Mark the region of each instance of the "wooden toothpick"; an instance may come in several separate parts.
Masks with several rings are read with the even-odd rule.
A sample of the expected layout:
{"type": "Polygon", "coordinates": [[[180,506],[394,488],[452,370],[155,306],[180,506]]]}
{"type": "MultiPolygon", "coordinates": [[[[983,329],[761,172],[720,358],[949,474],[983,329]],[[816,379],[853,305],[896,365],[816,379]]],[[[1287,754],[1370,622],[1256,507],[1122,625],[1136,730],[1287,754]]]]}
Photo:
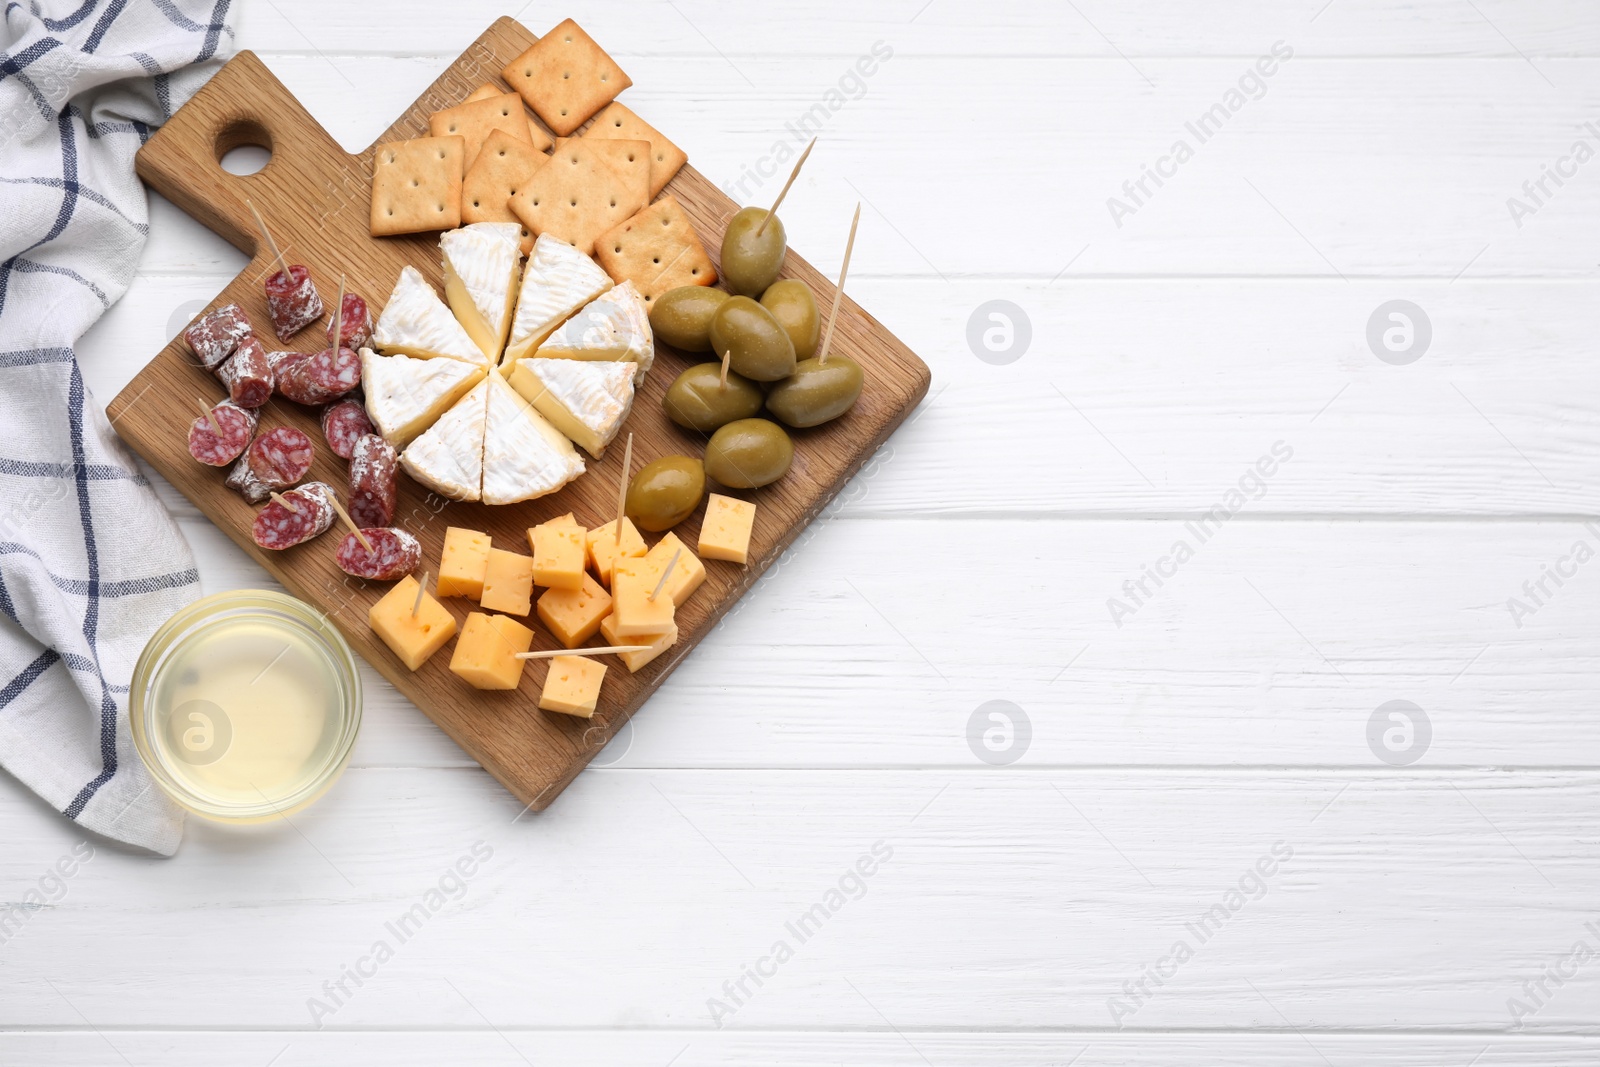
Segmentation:
{"type": "Polygon", "coordinates": [[[269,494],[273,502],[278,504],[283,507],[291,513],[295,514],[299,514],[299,508],[294,504],[278,493],[274,491],[269,494]]]}
{"type": "Polygon", "coordinates": [[[420,581],[416,597],[410,614],[415,617],[419,610],[431,576],[431,572],[425,571],[420,581]]]}
{"type": "Polygon", "coordinates": [[[652,592],[647,596],[647,600],[653,601],[663,588],[680,556],[682,549],[678,548],[674,553],[652,592]]]}
{"type": "Polygon", "coordinates": [[[342,346],[342,308],[346,282],[345,275],[341,274],[340,280],[339,293],[333,318],[333,340],[331,345],[336,358],[339,350],[342,346]]]}
{"type": "Polygon", "coordinates": [[[817,359],[819,365],[825,365],[839,309],[843,299],[844,287],[847,275],[861,209],[859,201],[853,217],[834,300],[829,316],[827,327],[817,359]]]}
{"type": "Polygon", "coordinates": [[[770,209],[757,230],[755,236],[760,237],[800,172],[802,166],[809,155],[817,140],[815,135],[797,161],[790,175],[770,209]]]}
{"type": "Polygon", "coordinates": [[[374,550],[369,539],[365,536],[339,501],[335,493],[330,492],[328,496],[331,505],[344,523],[348,526],[362,546],[364,550],[370,553],[374,550]]]}
{"type": "Polygon", "coordinates": [[[649,645],[621,645],[603,647],[533,651],[513,654],[515,658],[523,660],[543,659],[566,655],[584,656],[645,651],[649,649],[649,645]]]}
{"type": "Polygon", "coordinates": [[[246,202],[253,214],[260,230],[274,256],[277,260],[286,280],[292,280],[288,265],[281,251],[275,242],[261,215],[251,201],[247,197],[246,202]]]}
{"type": "Polygon", "coordinates": [[[619,496],[618,509],[614,534],[614,543],[619,546],[624,518],[628,486],[631,467],[631,456],[633,445],[633,433],[630,432],[627,439],[622,470],[619,483],[619,496]]]}
{"type": "Polygon", "coordinates": [[[220,425],[217,420],[212,407],[205,402],[202,398],[196,396],[196,401],[209,424],[212,432],[218,439],[222,436],[220,425]]]}
{"type": "Polygon", "coordinates": [[[731,362],[731,349],[725,350],[722,360],[719,383],[719,390],[725,390],[731,362]]]}

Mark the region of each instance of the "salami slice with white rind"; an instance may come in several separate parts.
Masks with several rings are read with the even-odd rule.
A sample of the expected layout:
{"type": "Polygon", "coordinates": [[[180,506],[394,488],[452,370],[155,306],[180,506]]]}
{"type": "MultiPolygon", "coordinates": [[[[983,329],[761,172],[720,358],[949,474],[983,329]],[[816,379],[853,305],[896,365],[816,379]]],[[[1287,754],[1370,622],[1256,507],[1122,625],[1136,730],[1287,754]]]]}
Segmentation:
{"type": "Polygon", "coordinates": [[[329,529],[336,517],[331,501],[334,490],[324,482],[313,482],[281,494],[281,500],[293,506],[293,510],[278,501],[271,502],[257,514],[252,530],[255,543],[263,549],[281,551],[309,541],[329,529]]]}
{"type": "Polygon", "coordinates": [[[285,341],[321,317],[325,309],[305,265],[294,264],[289,266],[287,276],[282,269],[270,275],[265,282],[267,301],[275,333],[280,341],[285,341]]]}
{"type": "MultiPolygon", "coordinates": [[[[343,299],[340,320],[341,345],[357,351],[369,344],[373,327],[373,321],[369,307],[362,297],[353,293],[346,293],[343,299]]],[[[330,347],[335,343],[333,335],[333,321],[331,316],[325,334],[330,347]]]]}
{"type": "Polygon", "coordinates": [[[190,425],[188,443],[191,456],[203,464],[220,467],[231,463],[249,447],[258,419],[255,409],[244,408],[227,399],[212,408],[210,417],[200,416],[190,425]],[[212,429],[212,420],[216,422],[217,430],[212,429]]]}
{"type": "Polygon", "coordinates": [[[251,335],[252,327],[244,311],[237,304],[227,304],[198,319],[184,331],[183,336],[200,365],[212,371],[231,355],[242,340],[251,335]]]}
{"type": "Polygon", "coordinates": [[[224,484],[240,493],[249,504],[260,504],[268,499],[272,490],[252,473],[250,465],[250,457],[248,451],[236,460],[224,484]]]}
{"type": "Polygon", "coordinates": [[[348,506],[352,519],[358,527],[386,527],[393,521],[397,501],[398,459],[395,449],[377,434],[368,434],[358,440],[351,456],[349,471],[350,490],[348,506]]]}
{"type": "Polygon", "coordinates": [[[321,417],[322,429],[332,451],[341,458],[348,460],[352,457],[355,445],[362,436],[375,433],[375,429],[361,402],[346,399],[332,405],[323,410],[321,417]]]}
{"type": "Polygon", "coordinates": [[[365,528],[361,532],[371,546],[370,552],[353,533],[347,533],[336,550],[336,563],[346,574],[369,580],[395,580],[413,572],[420,562],[421,550],[419,541],[408,532],[397,528],[365,528]]]}
{"type": "Polygon", "coordinates": [[[256,336],[250,335],[241,341],[233,354],[215,369],[217,376],[229,390],[230,398],[242,407],[259,408],[270,400],[276,381],[275,374],[264,347],[256,336]]]}
{"type": "Polygon", "coordinates": [[[357,387],[361,380],[361,360],[358,353],[347,348],[333,349],[329,348],[312,354],[307,358],[288,363],[278,378],[278,390],[287,398],[299,403],[318,406],[333,402],[357,387]]]}
{"type": "Polygon", "coordinates": [[[251,474],[270,489],[279,489],[294,485],[307,475],[314,459],[314,444],[308,435],[291,427],[277,427],[258,437],[249,448],[251,474]]]}

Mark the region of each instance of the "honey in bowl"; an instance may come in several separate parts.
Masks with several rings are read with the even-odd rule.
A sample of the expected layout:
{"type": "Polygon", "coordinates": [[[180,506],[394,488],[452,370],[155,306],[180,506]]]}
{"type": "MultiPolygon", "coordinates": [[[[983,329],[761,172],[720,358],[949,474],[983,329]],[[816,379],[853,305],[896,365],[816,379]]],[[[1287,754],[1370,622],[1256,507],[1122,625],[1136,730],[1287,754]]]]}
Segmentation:
{"type": "Polygon", "coordinates": [[[137,665],[129,711],[136,746],[158,784],[179,804],[204,817],[233,822],[257,822],[287,815],[320,797],[344,769],[359,726],[361,701],[359,676],[347,645],[323,616],[295,599],[269,591],[249,590],[207,597],[174,615],[153,637],[137,665]]]}

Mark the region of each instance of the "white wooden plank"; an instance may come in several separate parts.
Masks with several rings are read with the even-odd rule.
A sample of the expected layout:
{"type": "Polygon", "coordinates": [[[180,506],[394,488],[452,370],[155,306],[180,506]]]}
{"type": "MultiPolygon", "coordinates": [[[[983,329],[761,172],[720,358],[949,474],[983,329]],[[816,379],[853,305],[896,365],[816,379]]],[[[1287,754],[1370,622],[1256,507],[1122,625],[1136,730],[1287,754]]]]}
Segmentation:
{"type": "MultiPolygon", "coordinates": [[[[1210,509],[1279,440],[1294,452],[1247,511],[1253,515],[1591,515],[1600,513],[1600,486],[1592,476],[1600,445],[1600,386],[1591,370],[1600,303],[1593,281],[1362,281],[1358,282],[1181,280],[940,283],[879,278],[852,285],[855,298],[929,361],[935,380],[923,411],[893,437],[866,477],[847,492],[843,515],[1169,515],[1210,509]],[[1398,298],[1413,301],[1427,318],[1432,339],[1418,361],[1404,367],[1383,362],[1368,344],[1368,324],[1381,305],[1398,298]],[[996,298],[1014,303],[1032,338],[1016,362],[994,366],[969,344],[968,330],[989,328],[982,308],[996,298]]],[[[224,283],[221,275],[144,276],[79,346],[90,389],[103,401],[113,396],[224,283]]]]}
{"type": "Polygon", "coordinates": [[[592,1067],[669,1063],[674,1067],[745,1067],[753,1063],[784,1067],[831,1063],[915,1067],[931,1062],[942,1067],[1061,1067],[1069,1061],[1080,1067],[1327,1067],[1327,1062],[1375,1067],[1435,1067],[1470,1064],[1474,1056],[1495,1067],[1590,1067],[1600,1052],[1591,1038],[1487,1035],[1314,1035],[1312,1043],[1293,1033],[1222,1034],[943,1032],[752,1033],[689,1031],[519,1031],[504,1028],[439,1032],[158,1032],[135,1031],[0,1033],[0,1054],[21,1062],[70,1067],[99,1067],[118,1052],[130,1062],[168,1067],[211,1067],[220,1062],[266,1064],[280,1054],[279,1067],[436,1067],[441,1063],[470,1063],[478,1067],[524,1067],[529,1063],[583,1064],[592,1067]]]}
{"type": "MultiPolygon", "coordinates": [[[[1120,61],[904,56],[884,64],[863,96],[828,114],[824,139],[785,205],[791,244],[821,265],[838,260],[851,203],[868,201],[854,272],[948,278],[964,276],[1205,275],[1417,276],[1592,275],[1585,249],[1600,240],[1600,187],[1582,167],[1519,227],[1506,204],[1583,136],[1594,152],[1600,137],[1582,126],[1600,107],[1600,60],[1551,59],[1540,62],[1556,89],[1519,58],[1414,62],[1291,59],[1205,143],[1185,128],[1233,89],[1254,58],[1148,60],[1158,87],[1144,83],[1120,61]],[[1160,189],[1146,180],[1145,195],[1123,191],[1180,139],[1195,153],[1160,189]],[[1107,206],[1114,196],[1137,211],[1118,219],[1107,206]],[[952,151],[952,130],[973,131],[952,151]]],[[[741,201],[768,201],[782,178],[740,181],[826,93],[839,61],[765,57],[761,89],[685,82],[682,58],[641,56],[627,101],[681,143],[697,167],[741,201]]],[[[268,55],[269,65],[343,145],[357,151],[379,135],[434,79],[448,57],[268,55]]],[[[219,247],[155,229],[145,269],[215,269],[219,247]]]]}
{"type": "MultiPolygon", "coordinates": [[[[4,1020],[37,1027],[306,1029],[399,1028],[713,1028],[854,1030],[1271,1028],[1385,1030],[1397,1027],[1511,1033],[1507,1002],[1582,939],[1595,949],[1593,840],[1600,831],[1600,774],[1586,773],[1006,772],[600,772],[583,776],[550,812],[513,821],[519,807],[481,772],[353,770],[322,804],[284,826],[243,834],[193,824],[176,860],[135,858],[102,846],[6,943],[0,990],[4,1020]],[[1195,953],[1128,1018],[1114,1019],[1110,999],[1185,938],[1195,953]],[[388,928],[480,842],[478,868],[402,940],[388,928]],[[710,1002],[784,940],[794,952],[757,987],[749,980],[731,1019],[710,1002]],[[1203,942],[1189,927],[1241,885],[1247,891],[1203,942]],[[335,1005],[322,985],[358,963],[370,974],[335,1005]],[[787,927],[816,903],[829,913],[801,936],[787,927]],[[386,938],[394,956],[376,968],[360,960],[386,938]],[[338,1010],[313,1020],[313,996],[338,1010]],[[851,872],[876,845],[882,862],[851,872]]],[[[36,883],[76,841],[75,831],[43,806],[9,791],[0,795],[9,836],[0,871],[8,896],[36,883]]],[[[1600,971],[1583,965],[1524,1023],[1523,1032],[1595,1034],[1600,971]]]]}
{"type": "MultiPolygon", "coordinates": [[[[706,60],[709,76],[734,75],[729,59],[759,85],[763,58],[772,55],[847,55],[861,43],[885,38],[907,54],[1034,55],[1085,58],[1254,54],[1261,42],[1283,37],[1304,41],[1307,51],[1327,55],[1453,56],[1593,55],[1600,51],[1600,27],[1592,7],[1577,0],[1524,4],[1493,0],[1466,5],[1443,0],[1396,4],[1373,0],[1340,0],[1332,6],[1251,0],[1206,9],[1203,18],[1181,0],[1157,0],[1129,6],[1109,3],[1049,4],[1014,0],[971,6],[942,0],[904,0],[866,5],[832,0],[789,6],[754,7],[731,0],[695,0],[691,2],[618,5],[574,2],[554,11],[528,6],[519,17],[539,34],[570,13],[622,61],[663,55],[706,60]]],[[[387,5],[381,29],[358,8],[328,8],[307,0],[278,0],[274,4],[245,6],[238,18],[241,45],[259,50],[459,54],[488,23],[514,9],[484,0],[453,5],[446,21],[424,0],[405,0],[387,5]]]]}

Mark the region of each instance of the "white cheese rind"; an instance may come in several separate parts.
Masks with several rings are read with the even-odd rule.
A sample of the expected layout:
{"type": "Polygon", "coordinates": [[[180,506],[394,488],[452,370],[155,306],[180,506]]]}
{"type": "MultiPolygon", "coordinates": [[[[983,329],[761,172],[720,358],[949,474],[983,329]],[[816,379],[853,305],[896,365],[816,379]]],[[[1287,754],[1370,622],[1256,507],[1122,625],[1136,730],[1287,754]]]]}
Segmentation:
{"type": "Polygon", "coordinates": [[[481,498],[487,406],[491,382],[500,380],[492,374],[475,386],[428,429],[405,449],[400,458],[401,465],[417,481],[449,498],[464,501],[475,501],[481,498]]]}
{"type": "Polygon", "coordinates": [[[510,326],[520,267],[520,227],[517,223],[483,222],[443,233],[440,239],[446,298],[457,320],[490,362],[498,361],[510,326]]]}
{"type": "Polygon", "coordinates": [[[654,358],[653,338],[644,301],[630,280],[614,287],[587,305],[555,331],[534,353],[536,357],[590,360],[607,360],[636,363],[635,385],[641,384],[654,358]]]}
{"type": "Polygon", "coordinates": [[[602,458],[606,447],[614,438],[629,414],[635,395],[633,378],[636,368],[627,362],[535,358],[517,361],[509,380],[511,385],[560,431],[597,459],[602,458]]]}
{"type": "Polygon", "coordinates": [[[394,289],[373,330],[372,342],[380,352],[423,358],[447,357],[479,365],[487,365],[489,361],[434,290],[416,269],[408,265],[403,267],[394,289]]]}
{"type": "Polygon", "coordinates": [[[612,279],[590,258],[572,246],[549,235],[541,235],[536,241],[524,269],[508,340],[505,347],[504,362],[508,364],[529,354],[576,311],[613,287],[612,279]]]}
{"type": "Polygon", "coordinates": [[[507,504],[543,496],[558,490],[585,472],[584,463],[569,440],[551,425],[497,374],[491,374],[486,383],[489,391],[482,480],[482,501],[487,504],[507,504]]]}
{"type": "Polygon", "coordinates": [[[385,356],[363,347],[360,352],[362,363],[362,383],[367,414],[383,437],[397,448],[402,448],[423,431],[476,384],[486,374],[483,367],[452,359],[417,359],[403,355],[385,356]]]}

